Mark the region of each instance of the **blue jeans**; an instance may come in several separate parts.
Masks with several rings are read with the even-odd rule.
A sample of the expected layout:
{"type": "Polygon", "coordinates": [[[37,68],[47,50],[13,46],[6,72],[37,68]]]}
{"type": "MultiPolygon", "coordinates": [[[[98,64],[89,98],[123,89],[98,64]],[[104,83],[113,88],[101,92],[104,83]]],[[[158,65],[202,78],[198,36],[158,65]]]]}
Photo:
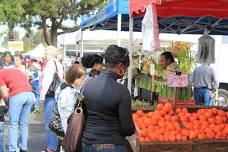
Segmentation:
{"type": "Polygon", "coordinates": [[[20,132],[19,137],[20,147],[18,147],[22,150],[27,150],[28,134],[29,120],[29,116],[31,109],[32,106],[34,102],[34,94],[31,92],[23,92],[9,98],[9,131],[8,135],[9,141],[9,152],[16,151],[17,147],[17,143],[18,137],[17,138],[18,124],[19,126],[19,130],[20,132]]]}
{"type": "Polygon", "coordinates": [[[121,145],[107,144],[96,144],[88,145],[82,144],[81,151],[82,152],[127,152],[126,146],[125,145],[121,145]]]}
{"type": "Polygon", "coordinates": [[[47,143],[48,149],[56,151],[56,150],[58,146],[58,139],[56,135],[52,132],[50,131],[49,126],[50,120],[55,106],[56,102],[54,97],[46,97],[45,99],[44,106],[44,110],[45,126],[45,131],[47,139],[47,143]]]}
{"type": "Polygon", "coordinates": [[[4,122],[0,122],[0,152],[4,152],[5,147],[4,138],[4,122]]]}
{"type": "Polygon", "coordinates": [[[34,94],[35,96],[35,102],[34,106],[37,108],[39,108],[40,104],[40,94],[35,92],[34,94]]]}
{"type": "Polygon", "coordinates": [[[211,104],[212,99],[211,96],[211,91],[209,89],[205,88],[195,88],[194,91],[194,97],[197,105],[201,105],[210,106],[211,104]]]}

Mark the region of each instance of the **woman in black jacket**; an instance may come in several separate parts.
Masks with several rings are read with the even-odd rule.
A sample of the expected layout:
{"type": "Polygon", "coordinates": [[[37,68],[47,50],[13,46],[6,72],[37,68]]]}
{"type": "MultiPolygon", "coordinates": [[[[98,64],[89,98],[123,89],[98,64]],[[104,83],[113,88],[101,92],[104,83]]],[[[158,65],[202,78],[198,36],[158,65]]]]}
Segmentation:
{"type": "Polygon", "coordinates": [[[85,96],[84,109],[86,117],[85,128],[83,134],[82,141],[82,145],[81,152],[127,152],[126,142],[125,138],[132,135],[135,131],[135,127],[132,119],[131,104],[131,99],[130,94],[127,88],[121,84],[117,83],[117,79],[122,79],[130,63],[128,52],[127,50],[121,47],[114,45],[110,45],[107,49],[105,55],[105,66],[106,70],[102,71],[100,75],[96,77],[89,80],[85,86],[84,95],[85,96]]]}

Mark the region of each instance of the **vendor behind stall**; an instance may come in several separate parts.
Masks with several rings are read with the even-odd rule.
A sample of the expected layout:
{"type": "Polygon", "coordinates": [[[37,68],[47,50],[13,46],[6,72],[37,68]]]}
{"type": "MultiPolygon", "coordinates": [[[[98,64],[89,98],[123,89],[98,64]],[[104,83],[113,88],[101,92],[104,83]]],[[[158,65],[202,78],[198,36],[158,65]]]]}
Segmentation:
{"type": "Polygon", "coordinates": [[[168,52],[163,52],[160,56],[160,63],[161,67],[165,70],[165,73],[163,75],[163,80],[167,80],[167,73],[170,72],[180,72],[179,66],[178,65],[175,61],[173,56],[172,53],[167,51],[168,52]]]}

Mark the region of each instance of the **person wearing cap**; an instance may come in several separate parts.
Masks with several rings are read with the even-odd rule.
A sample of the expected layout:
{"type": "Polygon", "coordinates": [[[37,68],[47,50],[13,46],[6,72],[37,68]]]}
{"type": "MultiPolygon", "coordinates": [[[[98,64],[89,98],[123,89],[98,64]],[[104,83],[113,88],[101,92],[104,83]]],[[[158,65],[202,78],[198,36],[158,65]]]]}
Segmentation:
{"type": "Polygon", "coordinates": [[[0,62],[0,69],[9,68],[10,67],[14,67],[14,61],[13,57],[9,51],[5,51],[7,52],[4,52],[0,62]]]}
{"type": "Polygon", "coordinates": [[[45,131],[47,138],[47,148],[43,151],[46,152],[53,152],[57,150],[58,144],[58,139],[56,135],[52,132],[50,131],[49,126],[50,121],[56,102],[54,95],[52,96],[47,95],[48,90],[52,82],[54,77],[54,73],[57,72],[60,79],[61,80],[63,80],[63,67],[56,57],[57,55],[58,50],[56,47],[52,46],[48,46],[45,50],[45,55],[44,60],[47,61],[43,68],[41,80],[40,100],[40,103],[44,103],[44,111],[45,127],[45,131]]]}

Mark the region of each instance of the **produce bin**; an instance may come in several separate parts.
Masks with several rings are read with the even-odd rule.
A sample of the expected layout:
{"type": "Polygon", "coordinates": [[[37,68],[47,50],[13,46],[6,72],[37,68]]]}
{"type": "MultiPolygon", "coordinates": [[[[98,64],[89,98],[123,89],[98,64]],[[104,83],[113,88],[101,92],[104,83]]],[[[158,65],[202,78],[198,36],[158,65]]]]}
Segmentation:
{"type": "MultiPolygon", "coordinates": [[[[200,139],[195,139],[184,141],[160,141],[162,142],[154,141],[142,141],[138,139],[136,135],[132,137],[135,137],[130,139],[132,144],[131,145],[134,152],[228,152],[228,139],[206,139],[198,140],[200,139]]],[[[195,106],[182,106],[182,108],[187,108],[190,114],[191,113],[197,112],[197,110],[202,109],[208,109],[215,108],[225,111],[223,112],[228,112],[228,107],[217,107],[199,106],[193,105],[195,106]]],[[[140,109],[145,113],[149,113],[155,110],[147,109],[140,109]]],[[[136,112],[136,108],[135,110],[132,112],[136,112]]]]}
{"type": "Polygon", "coordinates": [[[139,143],[141,142],[137,140],[136,143],[136,147],[135,152],[192,152],[193,142],[189,141],[183,142],[151,142],[139,143]]]}
{"type": "Polygon", "coordinates": [[[193,146],[193,150],[191,151],[196,152],[228,152],[228,140],[208,140],[204,141],[195,141],[193,146]]]}
{"type": "Polygon", "coordinates": [[[141,143],[139,140],[135,139],[136,141],[136,145],[131,145],[134,152],[227,152],[228,150],[228,140],[212,140],[194,141],[187,141],[181,142],[183,141],[177,142],[147,142],[141,143]]]}
{"type": "MultiPolygon", "coordinates": [[[[176,106],[182,106],[195,105],[195,100],[193,99],[189,100],[177,100],[176,102],[176,106]]],[[[173,102],[171,101],[167,98],[159,96],[158,97],[158,103],[162,103],[173,102]]]]}

